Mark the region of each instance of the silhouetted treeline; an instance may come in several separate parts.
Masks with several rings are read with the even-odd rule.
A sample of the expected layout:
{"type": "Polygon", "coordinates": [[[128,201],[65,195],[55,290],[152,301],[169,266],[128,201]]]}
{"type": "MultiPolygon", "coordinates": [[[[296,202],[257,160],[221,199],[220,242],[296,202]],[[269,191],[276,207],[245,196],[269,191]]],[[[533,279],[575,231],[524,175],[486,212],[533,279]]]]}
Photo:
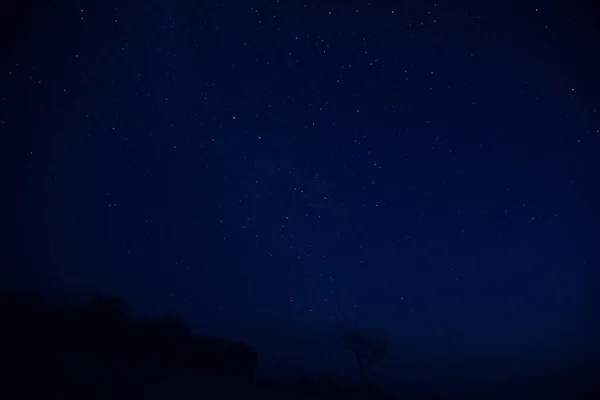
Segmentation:
{"type": "Polygon", "coordinates": [[[197,380],[235,382],[236,386],[247,384],[253,379],[257,367],[258,355],[252,347],[226,339],[192,334],[189,327],[180,319],[171,315],[158,318],[139,320],[130,317],[127,304],[120,299],[94,295],[85,307],[72,307],[47,301],[42,297],[33,293],[16,293],[0,292],[1,360],[4,381],[8,384],[3,390],[15,394],[4,398],[24,398],[29,394],[58,395],[81,395],[86,398],[113,396],[114,391],[124,391],[128,388],[140,387],[183,376],[193,377],[197,380]]]}
{"type": "MultiPolygon", "coordinates": [[[[212,336],[193,334],[189,326],[177,316],[171,314],[145,319],[132,318],[126,303],[118,298],[96,295],[89,298],[83,306],[74,306],[58,301],[49,301],[35,292],[8,292],[0,290],[0,365],[2,369],[0,395],[1,399],[28,399],[32,398],[57,399],[175,399],[196,397],[206,399],[241,398],[266,400],[307,399],[392,399],[362,375],[360,385],[347,385],[327,376],[289,381],[253,381],[258,361],[257,352],[250,345],[212,336]]],[[[361,348],[353,342],[352,351],[360,356],[374,347],[370,335],[361,348]]]]}

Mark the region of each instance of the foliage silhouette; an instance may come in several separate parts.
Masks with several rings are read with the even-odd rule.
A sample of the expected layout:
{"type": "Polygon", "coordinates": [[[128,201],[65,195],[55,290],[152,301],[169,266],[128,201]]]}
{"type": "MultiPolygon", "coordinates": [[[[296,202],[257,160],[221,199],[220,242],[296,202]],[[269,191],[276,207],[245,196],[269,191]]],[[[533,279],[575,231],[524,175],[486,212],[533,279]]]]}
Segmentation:
{"type": "Polygon", "coordinates": [[[169,379],[179,374],[187,374],[201,378],[211,377],[238,383],[251,382],[256,371],[258,357],[256,351],[248,345],[210,336],[194,335],[186,324],[179,318],[171,314],[157,318],[137,320],[130,317],[128,306],[122,299],[98,295],[92,296],[85,307],[69,307],[44,300],[41,296],[28,292],[16,293],[0,292],[0,308],[3,330],[2,358],[3,370],[8,372],[7,380],[20,392],[37,389],[27,383],[33,381],[40,383],[44,393],[58,393],[69,395],[96,393],[98,395],[124,384],[153,382],[169,379]]]}
{"type": "Polygon", "coordinates": [[[188,397],[194,393],[205,399],[218,398],[303,399],[389,399],[393,398],[366,380],[365,372],[385,351],[387,344],[379,335],[353,332],[346,335],[346,345],[360,358],[361,384],[357,386],[344,384],[326,373],[316,377],[291,381],[254,381],[258,360],[257,351],[247,344],[213,336],[194,334],[186,323],[176,315],[168,313],[158,317],[141,319],[133,318],[125,301],[117,297],[92,295],[84,306],[69,306],[67,301],[52,302],[33,292],[8,292],[0,290],[0,310],[3,339],[0,343],[0,366],[4,372],[3,378],[4,386],[0,392],[1,398],[13,398],[5,393],[19,393],[18,398],[81,398],[94,399],[141,398],[148,399],[188,397]]]}

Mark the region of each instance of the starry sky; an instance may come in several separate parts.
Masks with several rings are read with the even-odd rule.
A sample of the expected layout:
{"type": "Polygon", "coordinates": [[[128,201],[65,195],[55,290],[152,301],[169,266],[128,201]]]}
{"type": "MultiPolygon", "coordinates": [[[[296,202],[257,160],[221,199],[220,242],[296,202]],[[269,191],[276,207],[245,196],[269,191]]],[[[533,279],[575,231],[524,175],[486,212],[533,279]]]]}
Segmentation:
{"type": "Polygon", "coordinates": [[[452,384],[543,371],[559,374],[589,354],[598,325],[593,316],[598,265],[598,151],[600,147],[598,29],[593,10],[575,7],[574,3],[442,1],[315,1],[67,0],[15,5],[2,16],[2,52],[0,60],[0,122],[4,208],[2,240],[3,278],[7,283],[35,285],[51,292],[96,291],[122,296],[137,314],[154,314],[172,309],[197,329],[250,342],[261,353],[259,376],[276,377],[315,373],[327,367],[347,377],[354,365],[342,355],[340,333],[351,328],[383,331],[390,340],[390,354],[373,372],[383,382],[402,382],[403,388],[451,390],[452,384]]]}

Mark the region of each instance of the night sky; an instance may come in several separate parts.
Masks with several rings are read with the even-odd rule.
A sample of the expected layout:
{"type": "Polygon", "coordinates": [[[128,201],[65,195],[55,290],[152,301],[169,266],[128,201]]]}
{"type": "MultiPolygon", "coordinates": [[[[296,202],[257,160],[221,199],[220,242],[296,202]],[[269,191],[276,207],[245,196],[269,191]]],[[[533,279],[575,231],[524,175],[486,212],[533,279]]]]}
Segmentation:
{"type": "Polygon", "coordinates": [[[198,332],[210,332],[253,344],[260,354],[259,377],[288,377],[328,370],[352,378],[353,360],[343,353],[340,332],[358,328],[384,332],[390,340],[390,354],[372,373],[382,384],[406,390],[456,391],[467,383],[565,374],[597,350],[598,321],[594,315],[598,265],[600,111],[600,43],[595,10],[545,2],[298,1],[84,0],[23,4],[2,14],[0,66],[0,136],[3,189],[2,278],[12,285],[31,285],[53,293],[97,291],[122,296],[140,316],[175,310],[198,332]]]}

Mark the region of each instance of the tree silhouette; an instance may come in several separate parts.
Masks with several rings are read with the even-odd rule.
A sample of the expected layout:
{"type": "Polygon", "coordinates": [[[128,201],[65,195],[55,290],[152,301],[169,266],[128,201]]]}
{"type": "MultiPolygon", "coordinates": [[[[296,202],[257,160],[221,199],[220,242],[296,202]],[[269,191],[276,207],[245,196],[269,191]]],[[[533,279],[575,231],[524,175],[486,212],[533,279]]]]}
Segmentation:
{"type": "Polygon", "coordinates": [[[237,384],[228,386],[248,387],[256,371],[258,356],[255,349],[246,344],[210,335],[196,335],[180,317],[172,313],[141,319],[132,316],[125,301],[116,297],[95,294],[84,304],[74,307],[68,305],[69,299],[64,297],[57,302],[52,302],[34,292],[11,293],[0,289],[0,312],[2,316],[3,340],[0,344],[0,365],[6,373],[5,380],[14,390],[25,391],[32,399],[37,391],[43,390],[55,397],[89,398],[90,394],[112,398],[108,393],[130,390],[151,390],[155,385],[185,377],[202,383],[207,391],[209,382],[220,381],[237,384]]]}
{"type": "Polygon", "coordinates": [[[373,332],[362,331],[360,332],[355,331],[344,333],[344,347],[353,354],[357,362],[359,378],[361,385],[367,384],[366,372],[373,364],[384,356],[388,348],[388,341],[382,334],[373,332]]]}

